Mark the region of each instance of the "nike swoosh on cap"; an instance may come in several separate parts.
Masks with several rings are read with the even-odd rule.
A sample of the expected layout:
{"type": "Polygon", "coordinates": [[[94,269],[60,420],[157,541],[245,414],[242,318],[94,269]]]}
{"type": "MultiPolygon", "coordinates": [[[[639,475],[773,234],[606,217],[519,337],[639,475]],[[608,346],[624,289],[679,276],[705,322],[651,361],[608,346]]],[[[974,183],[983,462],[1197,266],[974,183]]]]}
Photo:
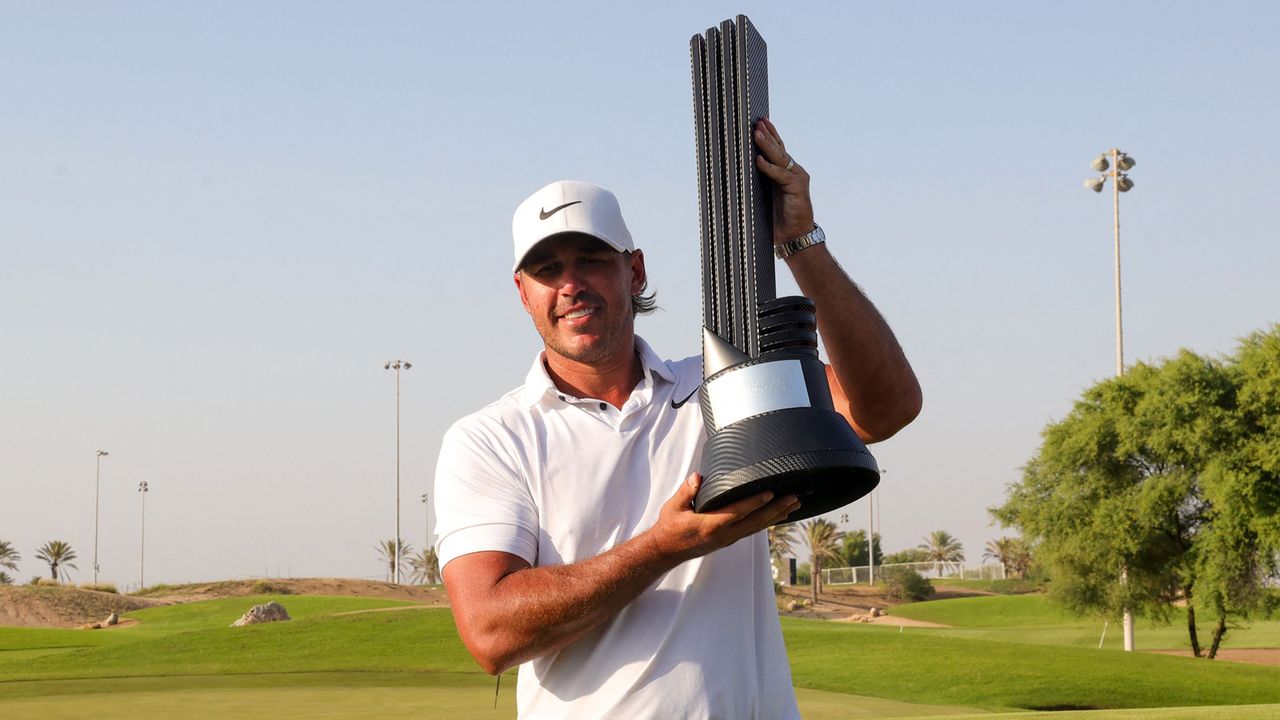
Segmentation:
{"type": "Polygon", "coordinates": [[[544,209],[540,209],[539,217],[541,221],[549,218],[559,211],[570,206],[581,203],[583,201],[572,201],[558,206],[548,211],[544,209]]]}

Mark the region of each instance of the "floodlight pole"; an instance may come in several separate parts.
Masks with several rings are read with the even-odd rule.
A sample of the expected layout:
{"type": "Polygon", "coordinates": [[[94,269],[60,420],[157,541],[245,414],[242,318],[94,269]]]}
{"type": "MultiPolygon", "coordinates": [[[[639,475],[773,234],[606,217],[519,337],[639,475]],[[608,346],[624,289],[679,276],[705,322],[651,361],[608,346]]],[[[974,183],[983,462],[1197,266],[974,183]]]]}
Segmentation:
{"type": "Polygon", "coordinates": [[[100,466],[102,457],[110,454],[106,451],[99,449],[96,453],[95,488],[95,511],[94,534],[94,558],[93,562],[94,578],[94,585],[98,583],[99,561],[98,550],[100,502],[100,466]]]}
{"type": "Polygon", "coordinates": [[[1114,252],[1115,274],[1115,304],[1116,326],[1116,357],[1117,377],[1123,376],[1123,347],[1121,287],[1121,263],[1119,206],[1120,184],[1119,180],[1120,166],[1120,151],[1116,148],[1111,148],[1111,173],[1113,196],[1114,252]]]}
{"type": "Polygon", "coordinates": [[[145,502],[146,494],[149,490],[147,481],[141,481],[138,487],[138,491],[141,496],[141,531],[140,554],[140,568],[139,591],[145,586],[144,580],[145,560],[145,502]]]}
{"type": "Polygon", "coordinates": [[[424,547],[429,550],[432,546],[431,541],[430,514],[429,493],[422,493],[421,500],[424,505],[425,513],[424,512],[425,518],[426,534],[425,539],[426,543],[424,547]]]}
{"type": "Polygon", "coordinates": [[[384,369],[394,369],[396,377],[396,482],[396,491],[395,532],[393,566],[393,582],[398,585],[400,581],[401,549],[400,510],[400,447],[401,443],[400,432],[400,372],[402,368],[406,371],[412,367],[409,362],[398,359],[384,363],[384,369]]]}
{"type": "Polygon", "coordinates": [[[874,493],[867,493],[868,505],[868,566],[869,584],[874,587],[874,519],[873,508],[874,504],[873,499],[874,493]]]}
{"type": "MultiPolygon", "coordinates": [[[[1086,187],[1100,193],[1103,184],[1108,178],[1112,181],[1115,284],[1116,350],[1116,377],[1122,377],[1124,372],[1123,346],[1122,299],[1119,207],[1119,194],[1132,188],[1133,183],[1124,172],[1132,168],[1135,163],[1132,157],[1121,151],[1116,146],[1094,160],[1093,168],[1106,174],[1086,181],[1086,187]],[[1106,172],[1108,157],[1110,162],[1110,172],[1106,172]]],[[[1131,652],[1135,649],[1133,619],[1130,609],[1126,605],[1123,609],[1123,634],[1125,651],[1131,652]]],[[[1121,566],[1121,584],[1127,584],[1127,567],[1121,566]]]]}
{"type": "MultiPolygon", "coordinates": [[[[1116,372],[1118,378],[1124,375],[1123,347],[1121,256],[1119,206],[1120,184],[1119,180],[1120,166],[1120,151],[1113,147],[1111,151],[1111,173],[1113,196],[1113,219],[1114,241],[1116,341],[1116,372]]],[[[1123,644],[1125,652],[1133,652],[1135,648],[1135,639],[1133,617],[1130,608],[1126,605],[1123,609],[1123,644]]],[[[1127,569],[1122,569],[1122,583],[1127,583],[1127,569]]]]}

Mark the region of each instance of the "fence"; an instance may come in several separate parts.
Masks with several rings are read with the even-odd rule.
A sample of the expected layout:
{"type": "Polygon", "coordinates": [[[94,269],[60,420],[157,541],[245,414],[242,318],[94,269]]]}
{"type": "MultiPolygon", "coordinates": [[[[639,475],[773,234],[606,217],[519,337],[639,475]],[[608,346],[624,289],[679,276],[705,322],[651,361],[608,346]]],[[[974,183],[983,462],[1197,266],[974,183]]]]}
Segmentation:
{"type": "MultiPolygon", "coordinates": [[[[987,580],[1006,579],[1004,565],[994,564],[986,564],[969,566],[956,562],[918,562],[880,565],[875,567],[875,576],[879,577],[883,573],[894,568],[905,568],[913,570],[927,578],[938,579],[987,580]]],[[[825,568],[821,571],[823,585],[863,584],[868,582],[870,574],[868,566],[825,568]]]]}

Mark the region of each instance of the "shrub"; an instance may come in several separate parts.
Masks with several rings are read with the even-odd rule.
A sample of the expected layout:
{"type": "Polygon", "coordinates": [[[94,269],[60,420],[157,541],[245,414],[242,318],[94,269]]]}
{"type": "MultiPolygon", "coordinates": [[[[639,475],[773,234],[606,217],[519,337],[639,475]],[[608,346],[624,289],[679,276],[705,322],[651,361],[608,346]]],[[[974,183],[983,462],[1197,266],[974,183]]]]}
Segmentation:
{"type": "Polygon", "coordinates": [[[909,568],[890,568],[883,571],[883,578],[886,583],[886,595],[889,599],[899,602],[911,602],[925,600],[932,596],[935,591],[930,581],[915,571],[909,568]]]}
{"type": "Polygon", "coordinates": [[[0,571],[0,585],[10,585],[14,584],[13,579],[7,572],[0,571]]]}
{"type": "Polygon", "coordinates": [[[273,594],[282,595],[287,595],[292,593],[287,586],[269,582],[264,580],[260,580],[254,583],[253,588],[254,594],[267,595],[273,594]]]}
{"type": "Polygon", "coordinates": [[[60,582],[51,578],[42,576],[34,576],[29,584],[37,586],[61,586],[60,582]]]}
{"type": "Polygon", "coordinates": [[[114,583],[106,582],[100,582],[98,583],[85,583],[78,586],[81,589],[115,594],[119,594],[117,587],[114,583]]]}

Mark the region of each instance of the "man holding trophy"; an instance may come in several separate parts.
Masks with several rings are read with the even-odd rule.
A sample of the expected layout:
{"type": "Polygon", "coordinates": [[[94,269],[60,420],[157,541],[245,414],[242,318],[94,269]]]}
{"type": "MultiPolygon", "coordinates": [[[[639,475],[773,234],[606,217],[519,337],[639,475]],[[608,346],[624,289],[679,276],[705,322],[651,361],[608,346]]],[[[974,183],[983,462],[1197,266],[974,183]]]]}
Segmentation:
{"type": "MultiPolygon", "coordinates": [[[[702,356],[664,362],[634,330],[635,316],[651,308],[643,251],[636,248],[613,193],[590,184],[560,180],[541,189],[518,206],[513,220],[514,284],[544,344],[522,386],[454,424],[443,440],[436,481],[440,560],[461,639],[480,665],[494,675],[520,664],[517,702],[521,717],[669,717],[798,718],[775,599],[764,528],[805,515],[806,487],[792,483],[744,486],[745,496],[696,505],[711,413],[721,422],[730,399],[708,406],[702,356]]],[[[764,118],[744,126],[757,150],[752,161],[769,193],[773,246],[811,302],[830,363],[825,370],[830,406],[864,443],[888,438],[915,418],[922,404],[918,381],[886,322],[835,261],[814,218],[807,171],[790,156],[775,126],[764,118]]],[[[796,405],[767,400],[761,416],[796,405]]],[[[806,482],[819,482],[826,469],[805,470],[806,482]]],[[[743,367],[759,364],[743,354],[743,367]]]]}

